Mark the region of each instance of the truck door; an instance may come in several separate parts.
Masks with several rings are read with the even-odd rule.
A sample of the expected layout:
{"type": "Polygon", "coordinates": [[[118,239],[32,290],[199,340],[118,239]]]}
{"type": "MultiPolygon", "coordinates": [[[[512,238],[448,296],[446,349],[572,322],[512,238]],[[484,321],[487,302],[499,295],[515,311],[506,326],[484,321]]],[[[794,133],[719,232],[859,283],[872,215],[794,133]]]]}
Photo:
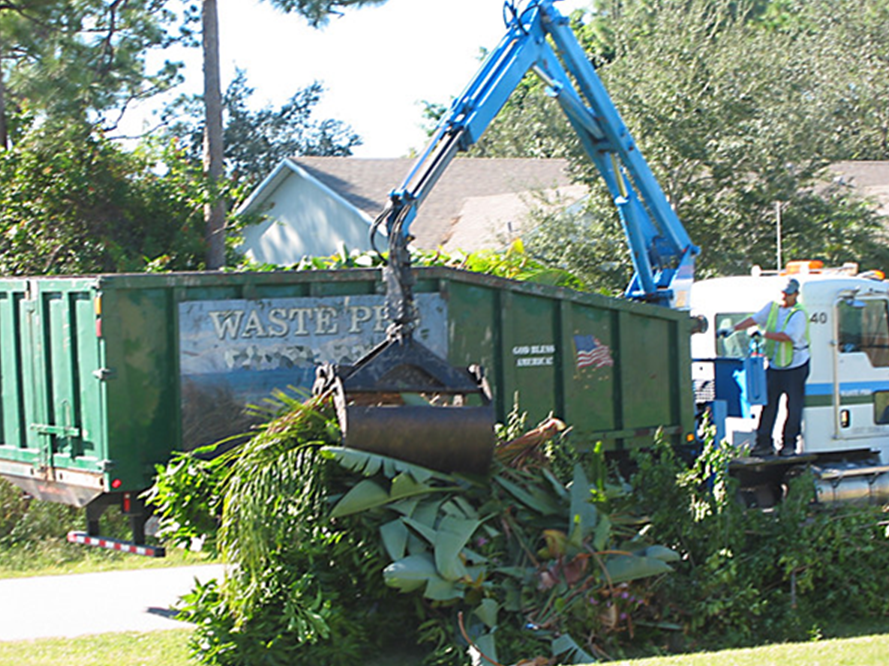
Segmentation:
{"type": "Polygon", "coordinates": [[[94,447],[90,434],[98,431],[94,413],[99,402],[99,383],[91,371],[98,367],[98,345],[93,324],[95,316],[91,289],[70,288],[70,280],[65,286],[49,280],[34,280],[29,283],[28,295],[21,305],[25,333],[22,337],[23,392],[27,443],[27,448],[35,454],[34,465],[40,469],[45,480],[64,480],[59,474],[59,470],[70,472],[89,468],[95,462],[94,447]]]}
{"type": "Polygon", "coordinates": [[[834,353],[834,372],[832,404],[834,438],[843,442],[842,448],[849,450],[859,448],[877,448],[889,441],[889,300],[884,294],[863,296],[849,296],[838,301],[836,305],[837,332],[834,353]]]}

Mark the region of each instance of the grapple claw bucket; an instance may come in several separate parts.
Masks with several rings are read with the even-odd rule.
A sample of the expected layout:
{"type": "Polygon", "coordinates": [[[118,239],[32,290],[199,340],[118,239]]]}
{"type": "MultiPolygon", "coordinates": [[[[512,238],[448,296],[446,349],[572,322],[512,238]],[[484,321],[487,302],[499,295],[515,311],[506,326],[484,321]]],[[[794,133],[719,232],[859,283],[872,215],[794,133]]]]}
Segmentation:
{"type": "Polygon", "coordinates": [[[455,368],[421,344],[409,338],[385,341],[352,366],[323,365],[317,369],[314,393],[331,390],[345,446],[393,457],[441,471],[484,474],[489,470],[494,444],[494,414],[489,387],[477,365],[464,369],[455,368]]]}

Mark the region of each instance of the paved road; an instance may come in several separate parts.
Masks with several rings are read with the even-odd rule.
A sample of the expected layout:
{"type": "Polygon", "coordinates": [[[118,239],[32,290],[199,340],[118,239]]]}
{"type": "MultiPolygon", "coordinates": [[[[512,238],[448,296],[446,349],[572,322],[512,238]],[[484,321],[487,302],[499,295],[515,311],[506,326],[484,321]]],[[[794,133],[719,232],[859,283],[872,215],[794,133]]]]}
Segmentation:
{"type": "Polygon", "coordinates": [[[152,569],[0,580],[0,641],[7,641],[51,637],[70,637],[88,634],[129,631],[147,631],[180,628],[187,625],[173,619],[169,610],[179,597],[192,589],[195,578],[202,581],[222,577],[222,565],[203,565],[163,569],[152,569]]]}

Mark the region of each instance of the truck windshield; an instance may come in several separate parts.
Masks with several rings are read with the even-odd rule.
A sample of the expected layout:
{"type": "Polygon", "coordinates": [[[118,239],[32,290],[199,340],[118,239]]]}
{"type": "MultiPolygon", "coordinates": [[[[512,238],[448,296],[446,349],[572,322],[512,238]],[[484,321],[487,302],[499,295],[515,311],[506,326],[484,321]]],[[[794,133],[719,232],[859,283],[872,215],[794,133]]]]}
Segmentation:
{"type": "Polygon", "coordinates": [[[869,299],[865,300],[843,301],[838,305],[839,323],[839,353],[865,353],[873,367],[889,367],[889,310],[887,310],[887,301],[883,299],[869,299]]]}

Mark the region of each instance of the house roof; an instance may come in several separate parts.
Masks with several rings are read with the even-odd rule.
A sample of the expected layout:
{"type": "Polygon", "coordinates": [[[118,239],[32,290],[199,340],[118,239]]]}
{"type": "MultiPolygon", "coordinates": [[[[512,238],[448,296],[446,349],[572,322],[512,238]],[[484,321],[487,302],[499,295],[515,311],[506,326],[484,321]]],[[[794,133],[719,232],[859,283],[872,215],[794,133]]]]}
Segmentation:
{"type": "Polygon", "coordinates": [[[831,165],[830,169],[841,182],[853,186],[864,196],[875,201],[878,205],[878,212],[883,215],[889,216],[889,161],[841,161],[831,165]]]}
{"type": "MultiPolygon", "coordinates": [[[[452,162],[420,208],[410,231],[417,237],[413,245],[418,248],[474,251],[486,247],[502,247],[525,231],[529,211],[534,207],[567,207],[587,195],[586,185],[572,185],[568,175],[568,161],[563,159],[515,159],[459,158],[452,162]]],[[[371,221],[384,209],[391,191],[401,185],[415,163],[411,158],[379,159],[344,157],[299,157],[283,161],[251,195],[242,210],[268,199],[285,179],[295,175],[310,179],[335,198],[356,209],[371,221]]],[[[889,216],[889,161],[845,161],[832,164],[830,169],[836,179],[853,187],[864,196],[875,201],[881,214],[889,216]]]]}
{"type": "MultiPolygon", "coordinates": [[[[532,202],[528,199],[535,191],[575,201],[585,195],[586,187],[570,184],[567,160],[460,158],[452,162],[420,208],[411,229],[417,247],[432,249],[439,247],[469,250],[501,244],[509,240],[504,234],[516,236],[532,202]]],[[[291,160],[319,182],[374,219],[384,209],[391,191],[401,185],[414,163],[413,159],[375,159],[344,157],[302,157],[291,160]]]]}

